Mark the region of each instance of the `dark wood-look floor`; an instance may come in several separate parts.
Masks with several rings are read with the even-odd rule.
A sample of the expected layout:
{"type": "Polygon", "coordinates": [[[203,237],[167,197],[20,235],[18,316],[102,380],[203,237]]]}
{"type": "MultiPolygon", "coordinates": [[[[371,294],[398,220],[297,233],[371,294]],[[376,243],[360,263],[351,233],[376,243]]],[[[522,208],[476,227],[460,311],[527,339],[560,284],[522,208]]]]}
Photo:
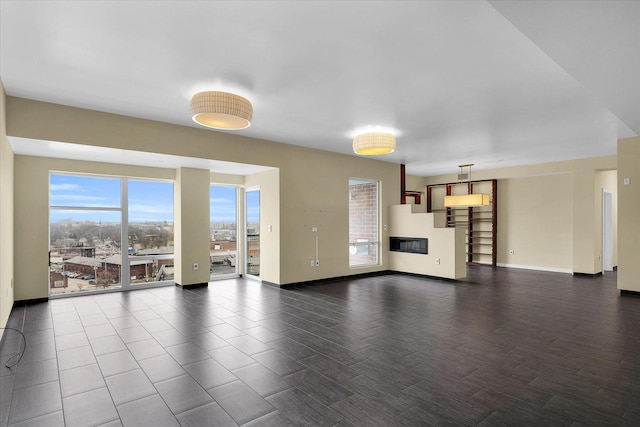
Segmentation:
{"type": "MultiPolygon", "coordinates": [[[[29,345],[18,368],[0,370],[0,425],[135,426],[181,425],[186,426],[226,425],[275,426],[423,425],[482,426],[510,425],[607,426],[640,426],[640,298],[621,296],[615,287],[615,273],[595,278],[519,270],[470,267],[468,279],[455,283],[402,275],[394,275],[331,282],[284,291],[242,280],[215,281],[206,288],[185,291],[174,287],[64,299],[14,309],[8,326],[24,330],[29,345]]],[[[18,334],[8,331],[0,351],[3,365],[18,343],[18,334]]]]}

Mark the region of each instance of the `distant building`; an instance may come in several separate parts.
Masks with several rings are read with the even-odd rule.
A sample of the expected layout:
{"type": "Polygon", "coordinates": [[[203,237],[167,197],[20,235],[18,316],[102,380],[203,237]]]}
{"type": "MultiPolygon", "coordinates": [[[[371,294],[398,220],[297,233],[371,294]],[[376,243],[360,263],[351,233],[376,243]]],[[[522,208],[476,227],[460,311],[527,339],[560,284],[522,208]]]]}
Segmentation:
{"type": "MultiPolygon", "coordinates": [[[[131,278],[140,279],[144,279],[155,275],[154,268],[155,261],[151,260],[144,260],[136,259],[136,257],[130,257],[129,260],[130,269],[129,273],[131,278]]],[[[117,274],[117,277],[120,277],[122,261],[122,256],[118,254],[109,257],[104,260],[105,270],[108,273],[113,274],[117,274]]],[[[173,264],[173,259],[169,260],[165,260],[169,262],[167,263],[173,264]]]]}
{"type": "Polygon", "coordinates": [[[51,249],[54,250],[64,259],[69,259],[78,256],[82,257],[95,258],[96,248],[94,247],[64,247],[60,248],[51,249]]]}
{"type": "Polygon", "coordinates": [[[231,251],[236,251],[237,249],[237,245],[236,241],[224,240],[216,240],[210,242],[210,248],[211,252],[224,251],[224,252],[231,251]]]}
{"type": "MultiPolygon", "coordinates": [[[[76,256],[63,262],[63,269],[65,273],[74,273],[77,275],[90,275],[93,279],[97,275],[103,273],[113,276],[113,278],[118,280],[121,276],[122,260],[122,255],[113,255],[102,260],[97,258],[76,256]]],[[[140,279],[144,279],[155,276],[158,271],[165,265],[174,265],[174,259],[151,260],[137,259],[134,257],[130,257],[130,274],[131,278],[140,279]]],[[[52,275],[52,281],[54,280],[52,275]]]]}
{"type": "Polygon", "coordinates": [[[95,258],[82,256],[76,256],[64,261],[63,266],[64,271],[69,272],[81,273],[86,274],[94,274],[98,271],[102,271],[103,265],[101,260],[95,258]]]}

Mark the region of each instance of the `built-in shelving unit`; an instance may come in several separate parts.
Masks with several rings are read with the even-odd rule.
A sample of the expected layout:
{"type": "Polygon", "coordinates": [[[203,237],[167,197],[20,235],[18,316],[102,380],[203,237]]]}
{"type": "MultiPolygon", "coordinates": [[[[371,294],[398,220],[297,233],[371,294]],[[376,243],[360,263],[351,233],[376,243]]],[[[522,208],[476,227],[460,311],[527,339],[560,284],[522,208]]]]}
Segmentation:
{"type": "Polygon", "coordinates": [[[446,214],[446,226],[452,228],[461,228],[466,230],[466,257],[467,263],[496,266],[497,242],[497,179],[466,182],[460,182],[432,185],[426,186],[426,194],[427,212],[441,212],[446,214]],[[490,206],[449,208],[444,206],[444,197],[448,195],[467,194],[484,193],[490,196],[490,206]]]}

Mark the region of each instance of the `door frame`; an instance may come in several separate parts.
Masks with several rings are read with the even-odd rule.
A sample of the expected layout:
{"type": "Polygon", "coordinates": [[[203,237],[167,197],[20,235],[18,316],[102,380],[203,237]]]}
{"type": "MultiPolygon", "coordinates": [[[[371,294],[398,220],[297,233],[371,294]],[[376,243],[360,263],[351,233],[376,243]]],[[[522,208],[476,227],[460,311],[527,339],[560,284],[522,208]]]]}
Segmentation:
{"type": "MultiPolygon", "coordinates": [[[[247,201],[248,193],[252,192],[257,191],[260,198],[260,185],[244,188],[243,207],[243,214],[244,218],[243,225],[243,241],[244,245],[243,251],[244,259],[242,264],[243,266],[244,277],[254,280],[261,281],[260,275],[254,275],[249,273],[248,265],[249,259],[248,250],[249,252],[248,246],[247,225],[249,216],[247,211],[248,209],[248,205],[247,201]]],[[[260,220],[261,216],[259,212],[258,221],[260,225],[260,220]]],[[[261,201],[258,205],[260,209],[261,201]]]]}
{"type": "Polygon", "coordinates": [[[602,261],[601,265],[603,274],[606,271],[613,271],[613,236],[613,192],[607,190],[603,188],[602,191],[602,261]]]}
{"type": "Polygon", "coordinates": [[[211,182],[210,187],[214,186],[235,188],[236,216],[236,253],[235,272],[233,273],[214,275],[210,273],[209,282],[214,281],[240,277],[241,274],[243,258],[241,255],[243,250],[243,240],[240,236],[244,234],[242,230],[244,229],[241,225],[242,219],[241,210],[243,205],[241,202],[240,192],[242,188],[237,185],[211,182]]]}

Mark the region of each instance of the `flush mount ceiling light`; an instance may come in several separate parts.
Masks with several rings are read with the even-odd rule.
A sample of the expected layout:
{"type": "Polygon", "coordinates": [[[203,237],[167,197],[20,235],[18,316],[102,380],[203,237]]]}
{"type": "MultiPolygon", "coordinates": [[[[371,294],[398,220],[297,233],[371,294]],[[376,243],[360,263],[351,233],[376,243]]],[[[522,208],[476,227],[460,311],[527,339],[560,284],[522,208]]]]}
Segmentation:
{"type": "Polygon", "coordinates": [[[490,206],[490,198],[488,194],[478,193],[472,193],[471,172],[471,168],[474,164],[465,164],[459,165],[460,171],[458,178],[459,182],[467,180],[468,184],[468,189],[467,187],[468,194],[456,195],[447,195],[444,199],[444,207],[465,207],[486,206],[490,206]],[[468,174],[463,173],[463,168],[468,168],[469,170],[468,174]]]}
{"type": "Polygon", "coordinates": [[[212,91],[206,91],[195,94],[191,101],[190,107],[193,121],[203,126],[215,129],[230,130],[237,130],[249,127],[253,112],[253,108],[251,102],[245,98],[228,92],[212,91]]]}
{"type": "Polygon", "coordinates": [[[358,135],[353,139],[353,150],[356,154],[373,156],[387,154],[394,152],[396,145],[396,139],[393,134],[382,132],[372,132],[358,135]]]}

